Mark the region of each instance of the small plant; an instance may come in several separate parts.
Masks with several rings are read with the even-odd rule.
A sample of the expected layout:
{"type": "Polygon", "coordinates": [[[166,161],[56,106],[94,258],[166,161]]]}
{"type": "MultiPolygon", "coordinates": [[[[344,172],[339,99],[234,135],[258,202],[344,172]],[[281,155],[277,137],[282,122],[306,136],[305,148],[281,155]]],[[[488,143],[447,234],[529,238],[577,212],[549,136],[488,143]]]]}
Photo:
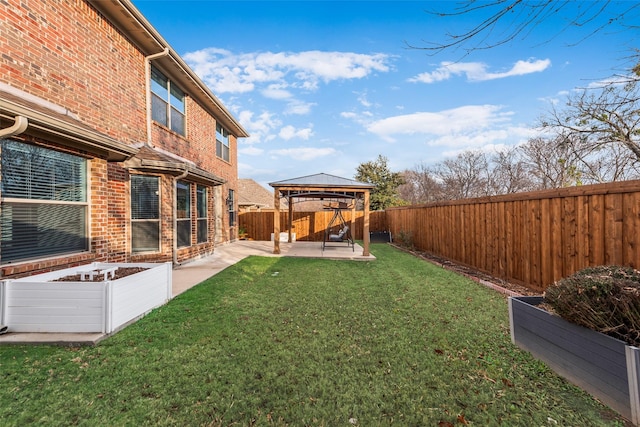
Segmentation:
{"type": "Polygon", "coordinates": [[[404,247],[413,251],[414,247],[413,235],[412,231],[399,230],[398,237],[397,239],[399,244],[404,247]]]}
{"type": "Polygon", "coordinates": [[[629,267],[613,266],[599,266],[584,269],[555,283],[545,291],[545,302],[560,316],[568,321],[614,337],[634,346],[640,346],[640,271],[629,267]]]}

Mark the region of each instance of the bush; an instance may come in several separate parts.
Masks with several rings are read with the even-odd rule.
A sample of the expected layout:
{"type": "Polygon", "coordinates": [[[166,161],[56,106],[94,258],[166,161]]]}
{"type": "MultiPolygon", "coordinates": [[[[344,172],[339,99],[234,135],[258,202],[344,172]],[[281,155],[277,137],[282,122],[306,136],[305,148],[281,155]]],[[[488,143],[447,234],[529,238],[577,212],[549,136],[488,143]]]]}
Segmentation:
{"type": "Polygon", "coordinates": [[[396,239],[400,245],[410,250],[414,249],[413,235],[412,231],[410,231],[400,230],[396,239]]]}
{"type": "Polygon", "coordinates": [[[624,341],[633,346],[640,346],[640,271],[628,267],[612,266],[599,266],[584,269],[551,285],[545,292],[545,301],[558,315],[571,322],[611,336],[624,341]]]}

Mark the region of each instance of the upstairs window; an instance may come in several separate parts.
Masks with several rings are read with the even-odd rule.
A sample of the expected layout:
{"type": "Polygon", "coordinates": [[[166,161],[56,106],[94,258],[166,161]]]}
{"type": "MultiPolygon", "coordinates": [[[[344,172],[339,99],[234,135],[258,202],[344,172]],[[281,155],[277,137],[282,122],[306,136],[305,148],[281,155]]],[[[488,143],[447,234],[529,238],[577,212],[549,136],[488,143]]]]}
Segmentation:
{"type": "Polygon", "coordinates": [[[184,136],[185,134],[185,94],[180,88],[154,67],[152,67],[151,74],[152,119],[157,122],[184,136]]]}
{"type": "Polygon", "coordinates": [[[81,157],[7,139],[1,141],[1,180],[0,229],[1,239],[0,246],[1,260],[3,264],[48,256],[53,256],[88,250],[88,238],[87,161],[81,157]]]}
{"type": "Polygon", "coordinates": [[[220,124],[216,124],[216,156],[228,162],[230,161],[229,148],[229,134],[227,130],[223,128],[220,124]]]}

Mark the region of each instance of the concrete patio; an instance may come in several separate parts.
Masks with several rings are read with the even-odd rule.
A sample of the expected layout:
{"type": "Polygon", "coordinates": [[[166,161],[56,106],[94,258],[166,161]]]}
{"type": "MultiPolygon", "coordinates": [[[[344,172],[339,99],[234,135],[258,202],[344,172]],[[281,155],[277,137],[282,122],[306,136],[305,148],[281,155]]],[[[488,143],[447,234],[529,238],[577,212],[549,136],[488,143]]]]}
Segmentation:
{"type": "MultiPolygon", "coordinates": [[[[263,241],[240,240],[216,247],[214,254],[174,268],[172,272],[172,296],[175,297],[219,272],[249,256],[321,258],[325,259],[370,261],[375,259],[374,255],[363,256],[363,248],[357,244],[353,248],[344,243],[332,243],[323,249],[322,242],[280,242],[281,254],[273,254],[273,242],[263,241]]],[[[72,346],[81,345],[94,345],[109,335],[100,333],[11,333],[10,327],[8,333],[0,335],[0,345],[17,344],[52,344],[72,346]]]]}

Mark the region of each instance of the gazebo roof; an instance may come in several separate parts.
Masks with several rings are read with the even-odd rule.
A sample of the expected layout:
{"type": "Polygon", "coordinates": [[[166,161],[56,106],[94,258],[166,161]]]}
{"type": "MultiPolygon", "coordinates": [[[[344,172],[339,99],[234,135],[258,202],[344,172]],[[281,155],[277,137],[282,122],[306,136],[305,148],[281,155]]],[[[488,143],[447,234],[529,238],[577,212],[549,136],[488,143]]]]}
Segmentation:
{"type": "Polygon", "coordinates": [[[367,192],[375,188],[375,185],[332,175],[323,173],[305,176],[282,181],[269,183],[270,186],[274,187],[276,194],[280,194],[285,197],[291,202],[291,198],[304,199],[355,199],[362,196],[367,192]]]}
{"type": "Polygon", "coordinates": [[[373,189],[375,185],[324,173],[317,174],[311,175],[275,182],[269,183],[269,185],[275,188],[280,187],[302,187],[323,188],[327,189],[336,187],[339,188],[367,189],[373,189]]]}

